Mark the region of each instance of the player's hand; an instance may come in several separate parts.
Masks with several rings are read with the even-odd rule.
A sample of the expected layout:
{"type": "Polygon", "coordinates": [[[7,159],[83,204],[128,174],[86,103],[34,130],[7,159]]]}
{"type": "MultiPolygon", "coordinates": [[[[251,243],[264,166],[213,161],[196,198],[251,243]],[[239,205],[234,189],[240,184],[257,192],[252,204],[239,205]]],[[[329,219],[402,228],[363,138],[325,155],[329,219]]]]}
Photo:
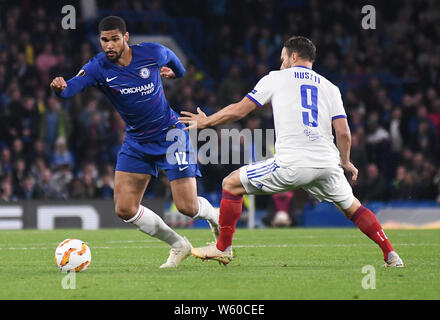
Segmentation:
{"type": "Polygon", "coordinates": [[[194,129],[192,128],[202,129],[207,127],[207,118],[208,118],[204,112],[198,107],[197,110],[198,114],[196,114],[189,112],[185,111],[181,111],[181,114],[185,116],[186,117],[180,117],[178,118],[179,122],[183,123],[188,125],[184,130],[194,129]]]}
{"type": "Polygon", "coordinates": [[[50,86],[51,90],[55,92],[55,93],[59,93],[63,91],[67,86],[67,84],[63,77],[57,77],[51,82],[50,86]]]}
{"type": "Polygon", "coordinates": [[[351,177],[352,182],[355,182],[357,180],[358,174],[358,169],[350,162],[346,163],[340,163],[341,167],[345,170],[351,173],[352,175],[352,179],[351,177]]]}
{"type": "Polygon", "coordinates": [[[160,75],[165,78],[168,79],[174,79],[176,78],[175,74],[172,69],[171,69],[167,67],[162,67],[160,70],[160,75]]]}

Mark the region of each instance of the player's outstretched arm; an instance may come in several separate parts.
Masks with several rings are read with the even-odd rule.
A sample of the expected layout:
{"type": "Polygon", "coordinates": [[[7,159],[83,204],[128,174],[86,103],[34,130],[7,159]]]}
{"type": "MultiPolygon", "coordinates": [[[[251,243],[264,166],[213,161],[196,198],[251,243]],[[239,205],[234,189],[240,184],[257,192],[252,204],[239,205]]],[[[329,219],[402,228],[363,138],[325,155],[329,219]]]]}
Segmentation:
{"type": "Polygon", "coordinates": [[[351,134],[349,126],[346,118],[340,118],[333,120],[333,126],[335,130],[336,140],[337,145],[340,155],[341,160],[340,165],[346,170],[352,174],[352,181],[356,181],[358,174],[358,169],[352,164],[350,160],[351,138],[351,134]]]}
{"type": "Polygon", "coordinates": [[[206,114],[202,112],[200,108],[197,108],[198,114],[194,114],[186,111],[182,111],[181,114],[185,116],[179,117],[179,121],[185,124],[190,125],[184,130],[188,130],[192,128],[196,128],[201,129],[218,125],[225,123],[233,122],[238,120],[244,117],[255,109],[257,106],[254,102],[247,97],[244,97],[240,102],[232,104],[224,108],[208,117],[206,114]]]}
{"type": "Polygon", "coordinates": [[[57,95],[58,96],[62,98],[69,98],[84,90],[88,85],[84,80],[77,76],[71,79],[66,82],[63,77],[58,77],[53,80],[50,86],[50,87],[57,95]]]}
{"type": "Polygon", "coordinates": [[[65,98],[69,98],[84,90],[87,87],[93,85],[94,81],[88,78],[81,76],[76,76],[66,82],[63,77],[57,77],[51,82],[50,87],[59,97],[65,98]]]}
{"type": "Polygon", "coordinates": [[[85,88],[96,85],[97,81],[95,75],[94,67],[88,62],[78,73],[78,74],[66,82],[63,77],[57,77],[51,82],[50,86],[51,90],[55,92],[59,97],[65,98],[69,98],[84,90],[85,88]]]}

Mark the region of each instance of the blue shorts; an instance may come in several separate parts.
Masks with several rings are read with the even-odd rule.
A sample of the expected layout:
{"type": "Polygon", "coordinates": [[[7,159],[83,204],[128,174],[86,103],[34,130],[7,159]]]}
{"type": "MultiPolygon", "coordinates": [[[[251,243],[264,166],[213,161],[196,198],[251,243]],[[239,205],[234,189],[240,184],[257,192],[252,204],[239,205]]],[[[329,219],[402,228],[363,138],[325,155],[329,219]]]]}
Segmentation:
{"type": "Polygon", "coordinates": [[[160,169],[164,170],[168,177],[169,181],[175,180],[181,178],[201,176],[196,159],[196,154],[190,140],[188,131],[183,131],[180,127],[175,129],[177,135],[171,142],[164,139],[160,141],[148,142],[139,142],[127,135],[119,152],[115,170],[125,172],[147,174],[157,177],[160,169]]]}

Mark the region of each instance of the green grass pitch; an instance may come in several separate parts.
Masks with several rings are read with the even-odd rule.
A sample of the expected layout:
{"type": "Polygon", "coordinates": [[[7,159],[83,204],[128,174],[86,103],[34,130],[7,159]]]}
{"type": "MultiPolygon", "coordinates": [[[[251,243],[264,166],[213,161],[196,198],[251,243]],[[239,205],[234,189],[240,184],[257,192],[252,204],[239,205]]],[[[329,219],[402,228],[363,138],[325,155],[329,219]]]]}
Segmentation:
{"type": "MultiPolygon", "coordinates": [[[[234,241],[235,258],[226,268],[213,261],[206,262],[190,257],[181,264],[178,269],[158,269],[167,258],[169,249],[165,244],[134,229],[107,229],[95,231],[75,230],[40,231],[36,230],[0,231],[0,299],[137,299],[160,300],[237,300],[350,299],[440,299],[440,230],[387,230],[387,235],[405,263],[405,268],[384,269],[381,250],[357,229],[292,229],[237,229],[234,241]],[[91,249],[92,259],[89,269],[76,275],[76,288],[72,290],[63,289],[61,284],[65,274],[61,274],[54,264],[54,251],[58,243],[66,238],[78,238],[87,242],[91,249]],[[361,286],[365,276],[372,276],[371,270],[363,274],[362,269],[367,265],[372,266],[375,273],[375,289],[365,289],[361,286]]],[[[194,246],[203,246],[208,241],[213,241],[209,229],[179,229],[179,233],[188,237],[194,246]]]]}

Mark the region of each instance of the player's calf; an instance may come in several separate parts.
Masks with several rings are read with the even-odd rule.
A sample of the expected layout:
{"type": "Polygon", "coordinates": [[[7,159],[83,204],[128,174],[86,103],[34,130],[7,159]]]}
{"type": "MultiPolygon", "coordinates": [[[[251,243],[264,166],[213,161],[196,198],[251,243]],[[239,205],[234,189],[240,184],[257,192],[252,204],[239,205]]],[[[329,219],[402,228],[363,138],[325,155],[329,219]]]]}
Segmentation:
{"type": "Polygon", "coordinates": [[[196,216],[199,208],[197,198],[197,188],[196,179],[193,177],[186,177],[184,178],[175,179],[170,182],[170,185],[174,203],[178,211],[183,214],[187,216],[192,217],[196,216]]]}

